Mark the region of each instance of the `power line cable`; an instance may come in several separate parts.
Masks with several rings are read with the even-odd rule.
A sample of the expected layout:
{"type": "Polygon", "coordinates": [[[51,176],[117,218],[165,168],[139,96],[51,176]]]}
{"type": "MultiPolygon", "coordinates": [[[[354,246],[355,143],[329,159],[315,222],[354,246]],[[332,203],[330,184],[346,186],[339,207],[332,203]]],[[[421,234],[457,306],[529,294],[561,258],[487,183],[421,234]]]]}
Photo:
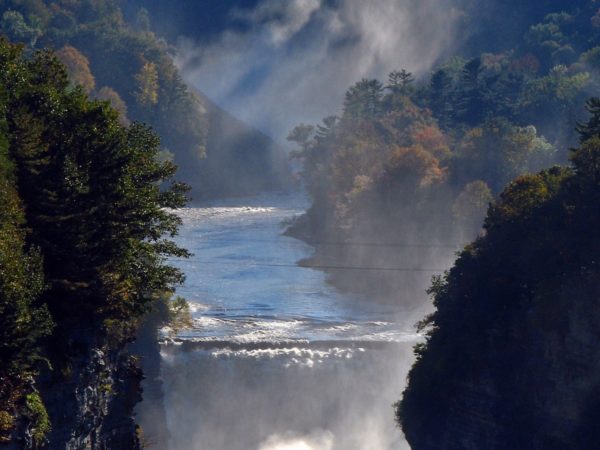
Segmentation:
{"type": "Polygon", "coordinates": [[[250,242],[273,243],[296,245],[329,246],[356,247],[395,247],[418,248],[434,248],[458,250],[461,246],[460,244],[441,244],[419,243],[393,242],[363,242],[341,241],[304,241],[300,240],[292,241],[285,241],[274,239],[242,239],[220,238],[207,238],[201,237],[199,241],[210,242],[250,242]]]}
{"type": "MultiPolygon", "coordinates": [[[[201,236],[198,240],[202,242],[240,242],[275,243],[289,245],[333,246],[350,247],[394,247],[417,248],[434,248],[458,250],[464,246],[464,244],[445,244],[423,243],[395,242],[341,241],[305,241],[297,238],[287,237],[294,240],[287,241],[279,239],[254,239],[214,238],[207,238],[201,236]]],[[[38,226],[40,227],[30,228],[33,233],[39,230],[50,230],[62,234],[76,234],[76,233],[60,229],[60,227],[38,226]]],[[[176,235],[181,238],[184,237],[181,232],[176,235]]],[[[193,238],[189,237],[185,237],[186,240],[196,240],[193,238]]],[[[172,239],[166,233],[164,238],[172,239]]]]}
{"type": "Polygon", "coordinates": [[[261,263],[250,261],[223,261],[209,260],[187,259],[167,259],[167,261],[175,262],[192,263],[208,265],[227,265],[243,267],[259,267],[304,268],[327,270],[369,271],[409,272],[422,272],[437,273],[444,272],[446,269],[412,268],[361,266],[324,265],[314,264],[300,264],[261,263]]]}

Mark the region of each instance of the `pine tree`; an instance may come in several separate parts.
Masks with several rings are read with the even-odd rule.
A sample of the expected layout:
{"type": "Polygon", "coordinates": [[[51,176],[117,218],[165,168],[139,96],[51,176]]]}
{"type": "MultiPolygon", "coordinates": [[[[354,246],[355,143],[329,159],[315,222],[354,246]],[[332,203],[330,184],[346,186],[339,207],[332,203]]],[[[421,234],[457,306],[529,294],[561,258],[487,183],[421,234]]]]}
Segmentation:
{"type": "Polygon", "coordinates": [[[387,88],[394,94],[399,94],[406,95],[409,91],[410,86],[415,80],[412,74],[404,69],[398,71],[394,71],[389,74],[388,79],[388,84],[387,88]]]}
{"type": "Polygon", "coordinates": [[[383,111],[382,105],[383,91],[384,88],[381,82],[374,80],[363,79],[346,91],[344,106],[344,115],[353,118],[372,118],[380,116],[383,111]]]}
{"type": "Polygon", "coordinates": [[[600,98],[596,97],[592,97],[587,101],[586,106],[587,110],[591,115],[587,122],[578,124],[576,128],[579,135],[580,144],[596,136],[600,136],[600,98]]]}
{"type": "Polygon", "coordinates": [[[485,99],[485,88],[482,82],[481,77],[483,70],[481,58],[475,58],[466,64],[463,70],[457,94],[458,117],[464,122],[471,125],[475,125],[481,123],[485,118],[486,108],[485,99]]]}
{"type": "Polygon", "coordinates": [[[449,126],[454,116],[453,96],[452,85],[452,79],[445,69],[440,69],[433,73],[430,82],[429,106],[440,124],[444,127],[449,126]]]}
{"type": "Polygon", "coordinates": [[[52,54],[42,51],[30,59],[24,59],[18,50],[3,42],[0,49],[2,83],[6,86],[8,109],[7,126],[11,158],[15,161],[19,192],[25,206],[27,225],[32,231],[28,241],[39,247],[43,255],[47,289],[42,298],[59,324],[67,326],[84,323],[91,329],[111,329],[125,334],[152,301],[182,281],[182,273],[165,264],[165,256],[184,256],[188,253],[167,238],[176,234],[180,220],[167,209],[184,205],[186,187],[178,183],[162,188],[175,173],[176,168],[170,161],[159,161],[160,140],[152,130],[137,123],[126,129],[120,124],[118,114],[106,102],[90,101],[81,89],[69,89],[65,69],[52,54]]]}

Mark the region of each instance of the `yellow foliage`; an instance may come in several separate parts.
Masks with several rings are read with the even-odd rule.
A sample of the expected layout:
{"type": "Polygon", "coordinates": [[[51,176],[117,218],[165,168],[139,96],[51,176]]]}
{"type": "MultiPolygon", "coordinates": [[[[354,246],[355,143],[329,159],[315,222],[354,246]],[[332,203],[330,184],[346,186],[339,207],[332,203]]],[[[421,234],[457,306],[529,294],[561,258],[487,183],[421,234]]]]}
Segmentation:
{"type": "Polygon", "coordinates": [[[11,414],[6,411],[0,411],[0,443],[7,442],[11,439],[6,435],[14,428],[14,419],[11,414]]]}
{"type": "Polygon", "coordinates": [[[158,96],[159,82],[156,64],[152,62],[145,62],[135,78],[137,82],[138,86],[136,97],[139,103],[146,106],[158,104],[158,96]]]}

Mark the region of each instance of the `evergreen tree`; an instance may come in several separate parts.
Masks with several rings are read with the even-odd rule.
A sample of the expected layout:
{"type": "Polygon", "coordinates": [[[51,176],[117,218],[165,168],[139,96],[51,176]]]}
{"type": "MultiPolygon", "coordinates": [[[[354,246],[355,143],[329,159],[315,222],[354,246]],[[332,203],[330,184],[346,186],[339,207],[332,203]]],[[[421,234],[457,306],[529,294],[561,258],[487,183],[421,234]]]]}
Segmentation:
{"type": "MultiPolygon", "coordinates": [[[[10,160],[6,135],[6,121],[1,119],[0,124],[0,362],[0,380],[10,375],[18,375],[34,369],[36,361],[39,357],[39,339],[49,334],[51,327],[51,320],[46,307],[36,304],[44,289],[44,281],[41,256],[35,248],[27,248],[26,244],[25,219],[21,201],[18,195],[15,185],[14,163],[10,160]]],[[[0,411],[2,406],[0,398],[0,411]]]]}
{"type": "Polygon", "coordinates": [[[462,121],[470,125],[475,125],[480,123],[484,120],[486,113],[485,90],[481,77],[483,70],[481,58],[474,58],[465,65],[461,75],[461,80],[456,93],[458,112],[458,118],[462,121]]]}
{"type": "Polygon", "coordinates": [[[409,93],[409,87],[415,80],[412,74],[404,69],[398,71],[394,71],[389,74],[388,79],[388,84],[387,88],[394,94],[403,94],[405,95],[409,93]]]}
{"type": "Polygon", "coordinates": [[[84,317],[91,329],[133,323],[157,295],[170,291],[182,280],[181,272],[164,264],[166,256],[185,256],[186,252],[164,237],[176,234],[179,219],[165,208],[181,207],[185,201],[183,185],[175,183],[165,190],[160,189],[175,173],[175,166],[169,161],[159,161],[160,141],[150,129],[138,124],[125,129],[119,122],[119,116],[106,102],[90,101],[80,89],[69,89],[66,71],[52,54],[42,51],[30,59],[24,59],[15,47],[2,43],[0,54],[3,80],[8,96],[8,132],[11,158],[15,161],[19,192],[25,205],[27,224],[32,230],[30,241],[41,249],[49,289],[42,295],[58,323],[77,323],[84,317]]]}
{"type": "Polygon", "coordinates": [[[600,136],[600,98],[594,97],[588,100],[586,104],[587,110],[591,115],[587,122],[578,124],[577,129],[579,136],[580,144],[596,136],[600,136]]]}
{"type": "Polygon", "coordinates": [[[429,105],[439,123],[444,127],[449,126],[454,116],[453,96],[452,85],[452,79],[445,69],[436,70],[431,77],[429,89],[429,105]]]}
{"type": "Polygon", "coordinates": [[[383,113],[383,106],[382,101],[384,88],[381,82],[374,80],[363,79],[346,91],[344,106],[344,116],[351,118],[372,118],[377,117],[383,113]]]}

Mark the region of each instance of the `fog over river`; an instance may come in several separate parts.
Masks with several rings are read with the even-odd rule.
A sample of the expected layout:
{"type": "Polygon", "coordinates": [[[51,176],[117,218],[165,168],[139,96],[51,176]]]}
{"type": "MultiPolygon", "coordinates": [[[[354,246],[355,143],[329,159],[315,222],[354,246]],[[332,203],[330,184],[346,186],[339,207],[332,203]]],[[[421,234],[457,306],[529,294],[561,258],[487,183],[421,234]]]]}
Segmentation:
{"type": "Polygon", "coordinates": [[[326,281],[326,274],[321,271],[295,265],[298,261],[311,255],[314,249],[303,242],[282,235],[284,221],[302,213],[308,202],[300,195],[270,194],[252,198],[224,201],[207,207],[182,209],[183,226],[177,242],[195,254],[189,260],[175,262],[188,276],[185,285],[177,292],[190,301],[194,316],[194,328],[181,333],[173,341],[162,346],[162,374],[171,450],[383,450],[408,448],[395,423],[392,404],[399,399],[412,358],[412,347],[418,338],[414,330],[415,316],[406,314],[399,307],[341,293],[326,281]]]}

